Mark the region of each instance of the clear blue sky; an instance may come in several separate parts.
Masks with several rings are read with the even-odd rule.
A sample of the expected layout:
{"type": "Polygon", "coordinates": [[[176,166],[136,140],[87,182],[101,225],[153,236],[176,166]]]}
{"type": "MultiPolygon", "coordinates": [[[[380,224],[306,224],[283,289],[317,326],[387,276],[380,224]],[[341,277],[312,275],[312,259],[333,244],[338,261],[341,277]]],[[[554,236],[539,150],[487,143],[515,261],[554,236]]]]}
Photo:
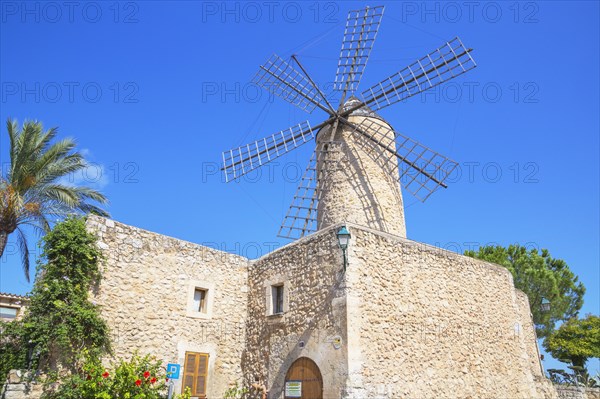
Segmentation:
{"type": "MultiPolygon", "coordinates": [[[[0,120],[36,118],[48,127],[59,126],[61,135],[74,137],[93,165],[84,175],[72,178],[102,189],[111,200],[109,208],[114,220],[254,258],[287,241],[275,237],[313,147],[309,143],[269,169],[239,183],[225,184],[217,172],[222,151],[267,135],[309,118],[316,123],[324,116],[318,109],[310,116],[277,98],[273,99],[249,83],[257,69],[274,52],[283,57],[296,53],[321,87],[333,80],[347,11],[365,6],[358,2],[142,2],[28,2],[1,1],[0,6],[0,120]]],[[[429,95],[413,98],[380,112],[397,130],[460,162],[460,172],[447,190],[441,190],[423,204],[405,194],[408,238],[456,251],[490,243],[532,245],[550,250],[552,256],[564,259],[585,284],[587,292],[582,313],[599,313],[599,2],[430,2],[387,3],[381,28],[361,85],[364,90],[457,35],[471,48],[479,67],[429,95]]],[[[0,291],[24,294],[32,287],[24,279],[12,239],[0,264],[0,291]]],[[[2,126],[0,153],[2,166],[8,162],[8,139],[2,126]]]]}

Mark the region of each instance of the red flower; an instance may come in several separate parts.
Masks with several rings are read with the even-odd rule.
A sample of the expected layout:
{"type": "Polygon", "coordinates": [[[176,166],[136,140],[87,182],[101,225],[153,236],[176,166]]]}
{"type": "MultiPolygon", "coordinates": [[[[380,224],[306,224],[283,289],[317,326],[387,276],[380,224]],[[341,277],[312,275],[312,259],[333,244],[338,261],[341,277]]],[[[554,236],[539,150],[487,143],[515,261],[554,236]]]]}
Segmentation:
{"type": "Polygon", "coordinates": [[[109,373],[108,372],[104,372],[102,375],[103,378],[107,378],[109,377],[109,373]]]}
{"type": "Polygon", "coordinates": [[[150,377],[150,373],[151,372],[148,371],[144,372],[143,376],[145,377],[143,378],[147,378],[146,379],[150,377]]]}
{"type": "Polygon", "coordinates": [[[135,381],[135,385],[139,387],[141,385],[142,381],[139,379],[135,381]]]}
{"type": "Polygon", "coordinates": [[[157,380],[154,376],[150,381],[151,385],[152,384],[156,383],[157,380]]]}
{"type": "Polygon", "coordinates": [[[168,376],[165,380],[166,380],[167,383],[169,380],[168,376]]]}

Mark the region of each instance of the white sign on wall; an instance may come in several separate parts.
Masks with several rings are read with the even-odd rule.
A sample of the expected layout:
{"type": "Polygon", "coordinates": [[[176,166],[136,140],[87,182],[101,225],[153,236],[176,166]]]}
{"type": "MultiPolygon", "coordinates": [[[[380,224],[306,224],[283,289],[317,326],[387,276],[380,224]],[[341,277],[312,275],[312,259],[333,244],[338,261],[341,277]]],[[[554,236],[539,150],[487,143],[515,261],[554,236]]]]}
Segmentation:
{"type": "Polygon", "coordinates": [[[285,397],[288,398],[301,398],[302,396],[302,382],[300,381],[286,381],[285,386],[285,397]]]}

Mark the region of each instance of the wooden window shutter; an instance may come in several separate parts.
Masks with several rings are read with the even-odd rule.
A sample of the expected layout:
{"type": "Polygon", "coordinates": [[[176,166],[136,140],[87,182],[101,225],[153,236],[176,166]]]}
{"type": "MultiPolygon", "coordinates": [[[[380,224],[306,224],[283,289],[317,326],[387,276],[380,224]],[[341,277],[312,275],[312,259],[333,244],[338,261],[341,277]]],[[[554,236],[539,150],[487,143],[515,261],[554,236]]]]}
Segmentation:
{"type": "Polygon", "coordinates": [[[209,355],[204,353],[186,352],[183,379],[182,392],[184,392],[186,387],[190,388],[192,396],[206,397],[206,386],[208,374],[208,361],[209,355]]]}
{"type": "Polygon", "coordinates": [[[206,386],[208,370],[208,354],[199,354],[198,361],[198,365],[196,377],[196,385],[195,387],[196,395],[201,396],[206,396],[206,386]]]}

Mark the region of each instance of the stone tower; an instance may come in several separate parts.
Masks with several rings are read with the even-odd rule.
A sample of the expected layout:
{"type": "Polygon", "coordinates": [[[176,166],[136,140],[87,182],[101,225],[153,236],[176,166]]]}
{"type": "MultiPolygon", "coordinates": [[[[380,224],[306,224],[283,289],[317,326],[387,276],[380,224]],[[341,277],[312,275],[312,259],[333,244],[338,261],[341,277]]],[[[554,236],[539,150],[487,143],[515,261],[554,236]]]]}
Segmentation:
{"type": "MultiPolygon", "coordinates": [[[[348,222],[385,232],[405,238],[406,232],[402,195],[398,179],[398,160],[387,151],[370,140],[356,133],[349,127],[340,123],[334,137],[331,137],[332,124],[320,130],[317,136],[317,190],[319,197],[317,212],[317,229],[320,230],[336,224],[348,222]]],[[[377,137],[384,136],[393,137],[393,133],[385,120],[365,106],[351,113],[348,117],[349,121],[358,125],[366,119],[375,118],[385,123],[390,129],[379,133],[377,137]]],[[[360,103],[358,99],[352,97],[344,105],[344,109],[349,109],[360,103]]],[[[385,142],[389,142],[389,137],[385,142]]]]}

